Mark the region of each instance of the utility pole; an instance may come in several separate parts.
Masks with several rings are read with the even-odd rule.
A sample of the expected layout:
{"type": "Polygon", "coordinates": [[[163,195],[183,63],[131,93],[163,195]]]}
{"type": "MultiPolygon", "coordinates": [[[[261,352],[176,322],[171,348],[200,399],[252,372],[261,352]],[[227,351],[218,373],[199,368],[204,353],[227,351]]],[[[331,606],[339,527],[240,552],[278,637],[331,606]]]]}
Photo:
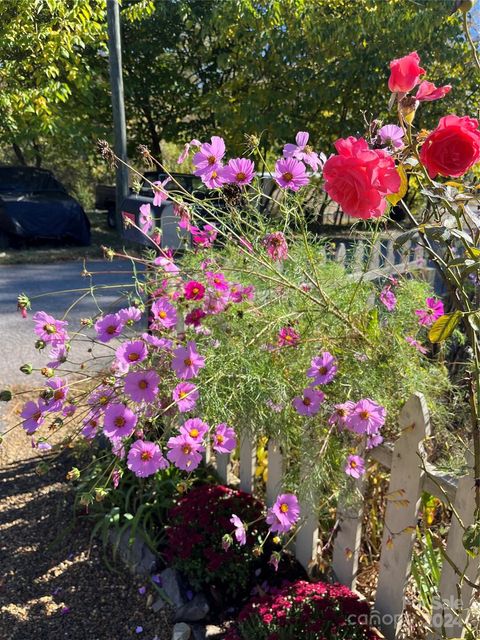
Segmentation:
{"type": "MultiPolygon", "coordinates": [[[[119,5],[118,0],[107,0],[107,14],[109,61],[114,129],[114,149],[116,154],[123,162],[127,162],[126,143],[126,128],[124,102],[124,95],[122,71],[122,58],[120,24],[119,5]]],[[[129,175],[128,168],[122,163],[118,162],[116,170],[116,216],[115,216],[117,232],[121,233],[123,226],[121,207],[122,202],[128,193],[128,185],[129,175]]]]}

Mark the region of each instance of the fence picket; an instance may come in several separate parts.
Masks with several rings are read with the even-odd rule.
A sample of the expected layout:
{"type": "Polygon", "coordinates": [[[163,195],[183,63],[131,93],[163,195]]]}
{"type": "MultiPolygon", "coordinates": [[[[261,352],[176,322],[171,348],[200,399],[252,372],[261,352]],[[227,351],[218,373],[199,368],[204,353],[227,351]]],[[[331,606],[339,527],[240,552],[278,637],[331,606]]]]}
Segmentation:
{"type": "Polygon", "coordinates": [[[268,444],[268,476],[266,486],[266,503],[269,508],[274,502],[281,489],[283,472],[283,457],[279,446],[274,440],[270,440],[268,444]]]}
{"type": "MultiPolygon", "coordinates": [[[[448,561],[444,559],[439,587],[440,598],[434,602],[432,621],[433,632],[430,636],[430,640],[441,638],[464,638],[463,619],[467,621],[473,594],[473,588],[464,581],[460,585],[460,578],[448,561]]],[[[465,571],[465,575],[471,582],[477,580],[480,566],[480,559],[469,557],[463,545],[464,530],[454,512],[453,515],[447,541],[446,554],[461,571],[465,571]]],[[[474,476],[472,467],[472,472],[459,480],[454,504],[455,510],[466,528],[474,522],[475,503],[474,494],[474,476]]]]}
{"type": "Polygon", "coordinates": [[[215,460],[217,472],[220,478],[224,483],[228,483],[228,475],[230,463],[230,454],[226,453],[220,454],[222,453],[215,453],[215,460]]]}
{"type": "Polygon", "coordinates": [[[348,502],[346,498],[338,504],[337,512],[338,531],[335,538],[333,553],[333,571],[338,581],[351,588],[355,588],[357,576],[361,542],[365,484],[362,478],[355,481],[355,492],[349,493],[348,502]]]}
{"type": "Polygon", "coordinates": [[[394,448],[382,543],[375,608],[380,614],[382,621],[381,629],[388,640],[394,640],[400,627],[404,604],[404,592],[410,569],[416,525],[420,500],[420,491],[423,478],[419,455],[422,455],[422,442],[430,433],[430,421],[425,399],[421,393],[415,393],[404,406],[400,414],[399,421],[402,432],[394,448]]]}
{"type": "Polygon", "coordinates": [[[249,436],[242,436],[240,443],[240,463],[239,467],[240,481],[240,490],[250,493],[253,493],[254,487],[255,467],[256,463],[256,451],[254,443],[249,436]]]}
{"type": "Polygon", "coordinates": [[[362,272],[364,268],[364,258],[365,244],[360,241],[356,243],[352,264],[352,272],[362,272]]]}
{"type": "Polygon", "coordinates": [[[346,247],[344,243],[339,243],[337,246],[335,254],[335,260],[336,262],[345,266],[346,260],[346,247]]]}

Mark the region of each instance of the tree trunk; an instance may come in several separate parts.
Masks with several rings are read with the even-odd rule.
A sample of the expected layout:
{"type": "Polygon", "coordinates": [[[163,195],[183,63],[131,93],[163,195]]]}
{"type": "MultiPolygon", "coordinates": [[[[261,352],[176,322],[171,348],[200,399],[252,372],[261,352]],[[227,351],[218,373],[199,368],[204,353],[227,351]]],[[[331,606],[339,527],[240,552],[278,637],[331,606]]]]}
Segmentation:
{"type": "Polygon", "coordinates": [[[12,144],[12,148],[14,152],[18,162],[23,166],[27,166],[27,163],[24,155],[20,147],[14,142],[12,144]]]}
{"type": "Polygon", "coordinates": [[[142,110],[145,116],[150,137],[151,145],[151,152],[154,157],[161,162],[162,160],[162,155],[160,143],[161,141],[152,113],[150,104],[147,103],[142,105],[142,110]]]}
{"type": "Polygon", "coordinates": [[[39,144],[38,143],[34,141],[33,143],[33,147],[35,152],[35,164],[36,168],[40,168],[42,163],[41,149],[39,144]]]}

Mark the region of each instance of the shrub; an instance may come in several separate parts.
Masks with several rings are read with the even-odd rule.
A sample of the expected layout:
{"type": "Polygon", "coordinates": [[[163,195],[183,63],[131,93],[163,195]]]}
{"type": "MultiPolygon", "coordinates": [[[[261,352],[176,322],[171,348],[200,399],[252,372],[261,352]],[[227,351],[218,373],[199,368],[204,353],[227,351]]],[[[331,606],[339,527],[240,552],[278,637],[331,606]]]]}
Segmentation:
{"type": "Polygon", "coordinates": [[[225,640],[296,640],[300,638],[307,640],[372,640],[378,636],[368,625],[369,607],[345,586],[337,584],[332,585],[320,582],[315,584],[300,580],[251,600],[240,612],[236,625],[229,632],[225,640]]]}
{"type": "Polygon", "coordinates": [[[258,540],[266,531],[263,517],[263,505],[251,495],[222,486],[204,485],[194,488],[179,500],[178,504],[170,511],[171,524],[168,529],[168,543],[167,558],[188,578],[193,588],[202,588],[206,583],[233,598],[238,595],[243,595],[253,574],[253,566],[255,562],[253,551],[258,540]],[[222,545],[222,539],[226,532],[233,532],[234,527],[230,522],[233,513],[244,522],[251,523],[247,531],[246,544],[241,546],[235,541],[225,550],[222,545]]]}

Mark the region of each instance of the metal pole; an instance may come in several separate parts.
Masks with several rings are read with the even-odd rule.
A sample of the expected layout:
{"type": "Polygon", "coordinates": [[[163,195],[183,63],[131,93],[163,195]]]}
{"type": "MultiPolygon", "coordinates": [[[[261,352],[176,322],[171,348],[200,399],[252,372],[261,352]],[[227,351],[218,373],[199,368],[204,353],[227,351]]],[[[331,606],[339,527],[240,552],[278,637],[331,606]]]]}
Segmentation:
{"type": "MultiPolygon", "coordinates": [[[[122,61],[121,40],[119,7],[118,0],[107,0],[107,14],[109,61],[114,129],[114,149],[117,156],[127,163],[126,142],[126,128],[124,102],[124,94],[122,72],[122,61]]],[[[123,228],[121,209],[122,202],[128,193],[128,181],[129,177],[128,168],[123,164],[119,162],[116,169],[116,227],[119,234],[123,228]]]]}

